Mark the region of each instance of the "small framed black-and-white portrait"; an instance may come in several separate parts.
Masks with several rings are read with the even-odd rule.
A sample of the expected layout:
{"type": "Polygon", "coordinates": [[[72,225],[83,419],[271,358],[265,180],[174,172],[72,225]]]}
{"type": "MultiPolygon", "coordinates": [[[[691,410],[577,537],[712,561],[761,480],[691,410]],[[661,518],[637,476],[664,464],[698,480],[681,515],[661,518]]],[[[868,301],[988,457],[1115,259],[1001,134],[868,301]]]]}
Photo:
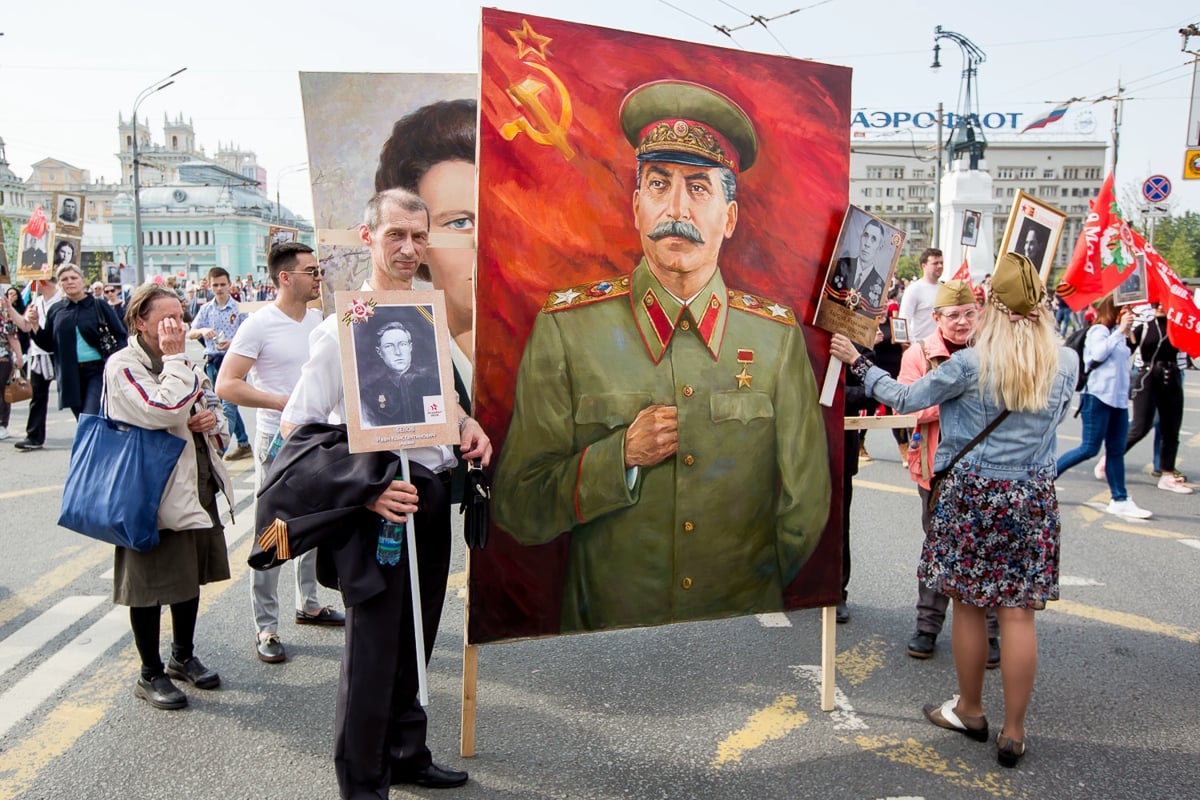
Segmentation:
{"type": "Polygon", "coordinates": [[[891,283],[905,236],[900,229],[851,204],[847,210],[829,264],[824,285],[814,317],[814,325],[835,333],[841,333],[864,347],[872,347],[886,310],[886,289],[891,283]]]}
{"type": "Polygon", "coordinates": [[[1066,218],[1065,213],[1023,192],[1018,192],[1011,210],[999,251],[1001,254],[1011,252],[1022,254],[1029,258],[1037,268],[1043,283],[1048,280],[1056,249],[1063,230],[1066,218]]]}
{"type": "Polygon", "coordinates": [[[334,294],[345,392],[346,420],[351,452],[394,450],[460,442],[456,411],[457,405],[444,294],[440,291],[400,291],[356,292],[339,291],[334,294]]]}
{"type": "Polygon", "coordinates": [[[1114,304],[1118,306],[1140,304],[1148,302],[1148,288],[1146,272],[1146,263],[1145,254],[1141,252],[1134,253],[1135,261],[1135,268],[1114,290],[1114,304]]]}
{"type": "Polygon", "coordinates": [[[962,234],[959,242],[964,246],[973,247],[977,245],[981,223],[981,212],[970,210],[964,210],[962,222],[962,234]]]}
{"type": "Polygon", "coordinates": [[[80,194],[55,192],[53,196],[53,206],[55,210],[55,220],[56,230],[61,234],[68,234],[81,235],[84,217],[84,196],[80,194]]]}
{"type": "Polygon", "coordinates": [[[899,317],[893,317],[889,320],[891,328],[891,336],[893,343],[900,344],[906,344],[910,342],[910,338],[906,319],[899,317]]]}

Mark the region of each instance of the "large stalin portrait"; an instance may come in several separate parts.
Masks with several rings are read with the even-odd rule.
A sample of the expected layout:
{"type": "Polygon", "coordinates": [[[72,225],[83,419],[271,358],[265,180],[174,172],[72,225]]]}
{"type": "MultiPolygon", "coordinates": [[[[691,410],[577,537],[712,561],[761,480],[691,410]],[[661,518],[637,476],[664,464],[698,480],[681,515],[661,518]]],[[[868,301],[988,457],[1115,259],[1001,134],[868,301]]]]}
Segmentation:
{"type": "Polygon", "coordinates": [[[620,107],[620,124],[637,160],[632,212],[644,256],[631,272],[551,292],[536,319],[519,367],[511,422],[496,473],[492,505],[497,524],[524,545],[542,544],[571,533],[562,602],[562,633],[655,624],[781,610],[783,589],[796,576],[821,538],[829,509],[830,477],[814,376],[794,310],[778,302],[728,286],[719,261],[722,244],[736,234],[738,175],[754,166],[759,144],[753,122],[733,100],[704,86],[679,80],[641,85],[626,96],[620,107]]]}

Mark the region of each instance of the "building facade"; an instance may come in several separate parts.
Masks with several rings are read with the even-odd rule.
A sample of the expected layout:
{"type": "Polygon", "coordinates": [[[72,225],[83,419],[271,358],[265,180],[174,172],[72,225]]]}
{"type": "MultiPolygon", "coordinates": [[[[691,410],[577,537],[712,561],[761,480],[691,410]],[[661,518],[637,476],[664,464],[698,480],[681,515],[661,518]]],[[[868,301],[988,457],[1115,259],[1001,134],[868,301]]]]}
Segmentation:
{"type": "MultiPolygon", "coordinates": [[[[992,175],[997,214],[993,231],[982,230],[980,236],[992,236],[997,255],[1011,203],[1020,190],[1068,214],[1054,259],[1055,268],[1065,267],[1088,211],[1090,199],[1098,194],[1105,176],[1107,143],[1096,135],[1094,118],[1086,111],[1068,117],[1047,130],[1019,133],[1026,122],[1019,113],[994,113],[982,115],[987,143],[983,166],[992,175]]],[[[939,151],[934,116],[892,112],[859,112],[852,127],[851,149],[850,202],[906,231],[905,255],[918,255],[925,247],[938,246],[949,250],[946,242],[934,243],[934,213],[939,151]]]]}

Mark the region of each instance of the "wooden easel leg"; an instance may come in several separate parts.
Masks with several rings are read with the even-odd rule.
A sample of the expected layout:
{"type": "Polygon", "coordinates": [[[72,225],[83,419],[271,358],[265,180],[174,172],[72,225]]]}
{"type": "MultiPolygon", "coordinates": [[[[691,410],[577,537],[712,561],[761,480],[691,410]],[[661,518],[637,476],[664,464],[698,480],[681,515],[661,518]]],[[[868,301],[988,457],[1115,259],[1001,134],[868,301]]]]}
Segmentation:
{"type": "Polygon", "coordinates": [[[836,647],[835,620],[836,606],[828,606],[822,608],[822,632],[821,637],[822,645],[821,668],[821,711],[830,712],[835,710],[836,669],[835,665],[836,647]]]}
{"type": "Polygon", "coordinates": [[[478,645],[465,644],[463,654],[462,709],[460,736],[460,757],[473,757],[475,753],[475,732],[478,665],[478,645]]]}

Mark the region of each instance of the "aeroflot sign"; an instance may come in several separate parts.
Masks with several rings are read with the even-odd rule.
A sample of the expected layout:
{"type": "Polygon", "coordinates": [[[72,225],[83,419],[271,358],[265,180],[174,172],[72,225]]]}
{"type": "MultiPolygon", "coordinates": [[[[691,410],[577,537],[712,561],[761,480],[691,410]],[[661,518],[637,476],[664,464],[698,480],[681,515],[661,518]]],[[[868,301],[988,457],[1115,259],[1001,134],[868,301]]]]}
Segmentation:
{"type": "MultiPolygon", "coordinates": [[[[852,128],[879,129],[910,127],[926,129],[935,127],[937,122],[936,113],[927,111],[910,112],[902,111],[877,111],[860,111],[854,114],[851,124],[852,128]]],[[[1020,112],[990,112],[982,115],[970,115],[975,127],[992,130],[1016,130],[1018,126],[1017,119],[1024,114],[1020,112]]],[[[958,118],[954,112],[946,112],[943,116],[943,123],[946,128],[954,127],[958,118]]]]}

